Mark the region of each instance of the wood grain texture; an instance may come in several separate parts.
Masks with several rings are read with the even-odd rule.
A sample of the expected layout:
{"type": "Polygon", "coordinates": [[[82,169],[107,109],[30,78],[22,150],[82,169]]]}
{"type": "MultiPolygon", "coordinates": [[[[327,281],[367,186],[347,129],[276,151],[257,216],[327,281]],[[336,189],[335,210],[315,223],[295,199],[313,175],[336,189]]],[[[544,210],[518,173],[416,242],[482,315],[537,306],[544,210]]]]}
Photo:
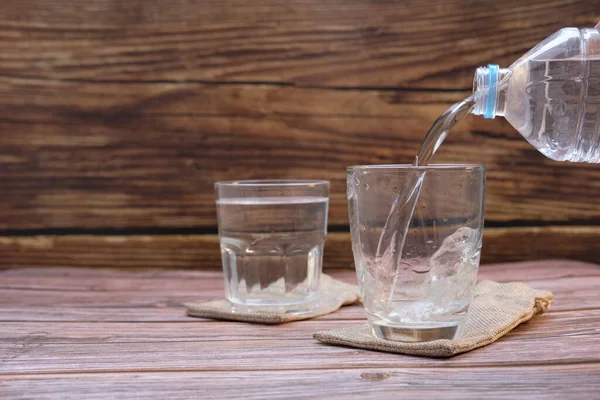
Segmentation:
{"type": "Polygon", "coordinates": [[[243,397],[247,399],[281,398],[308,399],[323,397],[334,399],[347,399],[352,397],[391,398],[401,393],[403,398],[437,397],[442,391],[445,399],[496,399],[517,398],[562,400],[565,396],[582,397],[593,395],[598,388],[599,364],[520,367],[496,368],[491,374],[487,368],[467,367],[450,374],[448,368],[399,368],[391,366],[387,368],[361,368],[337,371],[327,370],[236,372],[182,372],[165,374],[161,373],[114,373],[63,375],[58,374],[6,376],[0,389],[10,398],[24,398],[26,393],[35,393],[37,399],[80,399],[83,391],[90,400],[121,396],[125,393],[134,393],[139,397],[157,397],[175,399],[199,398],[213,399],[215,393],[226,399],[243,397]]]}
{"type": "MultiPolygon", "coordinates": [[[[109,266],[135,268],[147,266],[190,268],[218,263],[214,234],[216,229],[213,183],[218,180],[264,178],[318,178],[332,181],[330,223],[338,233],[347,227],[345,168],[351,164],[410,163],[427,128],[446,107],[470,94],[474,68],[494,61],[506,67],[543,38],[563,26],[593,26],[600,18],[600,0],[506,1],[375,1],[183,0],[165,1],[116,0],[24,0],[0,6],[0,233],[0,268],[33,265],[109,266]],[[73,238],[80,234],[98,234],[96,242],[90,237],[73,238]],[[147,238],[155,233],[174,237],[147,238]]],[[[537,153],[505,122],[468,118],[457,127],[441,150],[435,162],[484,163],[488,169],[487,224],[499,233],[488,233],[491,248],[483,254],[486,262],[563,256],[598,262],[600,180],[598,166],[554,163],[537,153]]],[[[327,265],[346,266],[351,262],[347,239],[333,235],[326,253],[327,265]]]]}
{"type": "MultiPolygon", "coordinates": [[[[531,337],[524,339],[509,337],[483,350],[475,352],[470,357],[454,358],[449,360],[398,358],[396,354],[384,353],[371,355],[357,349],[317,345],[311,338],[313,331],[305,331],[307,339],[295,341],[274,339],[220,342],[163,342],[157,345],[148,343],[101,344],[79,344],[71,342],[68,346],[63,345],[43,344],[44,337],[33,335],[7,345],[0,345],[4,357],[1,371],[13,374],[48,373],[115,372],[163,372],[192,370],[229,372],[238,371],[325,369],[329,370],[364,368],[416,367],[434,367],[443,363],[445,367],[518,365],[525,366],[549,364],[560,365],[598,363],[597,349],[600,339],[598,332],[568,338],[568,350],[557,351],[553,354],[539,348],[553,348],[558,337],[531,337]]],[[[219,334],[205,330],[205,334],[219,334]]],[[[538,329],[547,329],[547,326],[538,326],[538,329]]],[[[353,324],[347,321],[346,326],[353,324]]]]}
{"type": "MultiPolygon", "coordinates": [[[[217,235],[193,235],[103,235],[74,235],[54,236],[0,237],[0,269],[54,266],[93,268],[116,268],[133,270],[156,269],[221,269],[221,259],[217,235]]],[[[569,257],[576,260],[600,262],[600,250],[598,246],[600,227],[570,227],[557,227],[485,228],[481,263],[569,257]]],[[[346,232],[330,232],[326,240],[323,266],[325,270],[336,268],[353,268],[354,262],[351,249],[350,234],[346,232]]]]}
{"type": "MultiPolygon", "coordinates": [[[[224,295],[221,271],[186,271],[178,270],[143,272],[118,272],[101,269],[68,269],[52,268],[48,269],[19,269],[2,271],[0,321],[58,322],[62,321],[113,322],[195,322],[208,320],[189,320],[181,311],[185,302],[219,299],[224,295]],[[23,313],[24,305],[28,311],[23,313]]],[[[596,265],[569,261],[567,269],[563,260],[482,266],[479,278],[503,282],[513,280],[525,281],[534,288],[552,290],[557,300],[553,306],[554,311],[577,311],[600,308],[600,294],[596,289],[600,283],[600,269],[596,265]],[[507,267],[511,276],[507,276],[507,267]]],[[[347,320],[364,318],[363,307],[344,307],[335,313],[319,318],[325,320],[347,320]]],[[[355,271],[334,271],[335,276],[349,283],[356,283],[355,271]]]]}
{"type": "MultiPolygon", "coordinates": [[[[51,84],[49,88],[38,81],[21,81],[21,87],[13,87],[10,80],[0,87],[0,107],[3,103],[9,112],[0,122],[3,132],[0,154],[0,179],[4,192],[0,199],[0,229],[175,227],[214,227],[216,223],[213,183],[218,180],[270,178],[313,178],[331,180],[330,224],[347,225],[345,170],[348,165],[411,162],[427,128],[450,103],[465,97],[466,93],[426,93],[410,91],[327,91],[312,89],[249,86],[165,85],[51,84]]],[[[594,223],[600,220],[598,166],[552,162],[539,154],[504,121],[485,121],[474,117],[460,123],[440,151],[436,162],[484,163],[487,168],[487,187],[486,218],[488,222],[528,221],[594,223]]]]}
{"type": "MultiPolygon", "coordinates": [[[[483,348],[448,359],[429,359],[325,345],[312,340],[312,332],[364,322],[361,306],[344,307],[338,312],[317,319],[273,326],[225,322],[185,317],[180,303],[185,297],[206,298],[217,295],[221,278],[219,272],[174,270],[166,271],[126,272],[102,269],[25,269],[0,271],[0,393],[3,398],[73,398],[84,393],[91,399],[135,394],[177,398],[236,398],[242,393],[248,398],[346,398],[360,394],[384,398],[402,391],[405,397],[433,396],[441,390],[451,398],[509,397],[564,398],[575,394],[582,398],[593,398],[600,388],[600,330],[600,298],[596,289],[600,283],[600,265],[555,260],[543,262],[489,265],[481,268],[480,278],[502,281],[521,280],[534,287],[552,290],[556,296],[551,312],[518,327],[497,342],[483,348]],[[165,307],[151,306],[152,302],[162,303],[169,295],[171,304],[165,307]],[[94,310],[113,312],[112,319],[97,314],[94,310]],[[131,311],[130,318],[118,319],[118,312],[131,311]]],[[[334,272],[334,277],[350,282],[356,280],[353,271],[334,272]]]]}
{"type": "MultiPolygon", "coordinates": [[[[72,322],[3,322],[3,331],[0,337],[0,346],[7,347],[21,338],[29,336],[29,342],[37,341],[47,345],[93,345],[139,343],[162,343],[166,342],[187,343],[202,343],[208,346],[218,342],[241,342],[264,341],[267,334],[274,329],[272,326],[239,324],[233,332],[228,328],[230,323],[202,320],[197,323],[181,322],[151,322],[135,325],[130,322],[116,322],[105,325],[100,332],[97,322],[83,321],[75,326],[72,322]],[[43,325],[43,332],[31,333],[43,325]]],[[[556,338],[567,335],[575,336],[593,335],[596,331],[600,321],[600,310],[584,310],[582,311],[567,311],[558,313],[546,322],[554,324],[555,328],[550,332],[540,332],[539,325],[528,326],[519,334],[531,338],[556,338]]],[[[293,342],[307,339],[306,330],[299,330],[297,324],[287,324],[276,328],[276,336],[278,340],[293,342]]],[[[307,328],[317,331],[346,326],[349,319],[347,314],[346,319],[331,319],[306,321],[307,328]]],[[[364,314],[355,313],[355,320],[364,317],[364,314]]]]}
{"type": "Polygon", "coordinates": [[[350,0],[316,1],[256,1],[236,0],[203,2],[182,0],[166,3],[156,0],[150,2],[102,0],[79,3],[71,1],[26,0],[1,9],[2,36],[13,39],[3,50],[2,75],[44,77],[54,79],[188,81],[192,80],[282,82],[298,84],[340,86],[402,86],[470,88],[474,68],[492,61],[508,65],[552,32],[564,26],[594,26],[600,17],[598,0],[559,1],[527,1],[509,0],[501,4],[491,1],[454,0],[450,1],[358,2],[350,0]]]}

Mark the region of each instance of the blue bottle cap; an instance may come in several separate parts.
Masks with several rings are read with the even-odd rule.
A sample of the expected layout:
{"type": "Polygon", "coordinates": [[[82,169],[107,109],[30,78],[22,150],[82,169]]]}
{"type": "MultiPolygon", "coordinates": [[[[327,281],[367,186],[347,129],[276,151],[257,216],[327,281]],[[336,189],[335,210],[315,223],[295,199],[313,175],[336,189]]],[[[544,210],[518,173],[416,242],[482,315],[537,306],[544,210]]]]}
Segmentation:
{"type": "Polygon", "coordinates": [[[497,87],[499,72],[499,65],[493,64],[488,65],[487,85],[488,91],[486,101],[484,114],[484,118],[489,119],[493,119],[495,116],[495,111],[497,99],[497,87]]]}

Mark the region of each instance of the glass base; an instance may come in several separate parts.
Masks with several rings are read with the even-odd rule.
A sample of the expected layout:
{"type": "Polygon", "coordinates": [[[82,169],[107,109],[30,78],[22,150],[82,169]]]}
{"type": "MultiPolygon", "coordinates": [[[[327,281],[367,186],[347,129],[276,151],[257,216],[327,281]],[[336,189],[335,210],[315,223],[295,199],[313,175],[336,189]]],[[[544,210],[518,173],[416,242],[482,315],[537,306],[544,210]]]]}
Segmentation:
{"type": "Polygon", "coordinates": [[[417,326],[406,326],[402,327],[398,326],[392,326],[373,323],[372,328],[373,333],[378,337],[386,340],[408,342],[424,342],[442,339],[447,339],[451,340],[460,336],[462,329],[462,324],[447,325],[417,326]]]}
{"type": "Polygon", "coordinates": [[[318,301],[305,302],[301,303],[283,304],[239,303],[229,301],[232,312],[259,313],[275,313],[299,315],[309,314],[314,312],[318,306],[318,301]]]}

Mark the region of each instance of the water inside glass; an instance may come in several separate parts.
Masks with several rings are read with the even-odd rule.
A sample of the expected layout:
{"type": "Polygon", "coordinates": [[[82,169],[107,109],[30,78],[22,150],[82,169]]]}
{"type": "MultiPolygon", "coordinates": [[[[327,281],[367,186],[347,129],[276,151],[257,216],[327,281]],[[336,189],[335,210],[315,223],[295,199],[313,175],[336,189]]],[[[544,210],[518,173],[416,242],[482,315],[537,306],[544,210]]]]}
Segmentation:
{"type": "Polygon", "coordinates": [[[326,232],[328,201],[328,182],[276,181],[245,183],[237,182],[239,192],[235,187],[221,188],[217,185],[217,208],[222,259],[226,296],[232,305],[241,308],[250,307],[254,310],[297,312],[307,312],[314,307],[317,300],[326,232]]]}

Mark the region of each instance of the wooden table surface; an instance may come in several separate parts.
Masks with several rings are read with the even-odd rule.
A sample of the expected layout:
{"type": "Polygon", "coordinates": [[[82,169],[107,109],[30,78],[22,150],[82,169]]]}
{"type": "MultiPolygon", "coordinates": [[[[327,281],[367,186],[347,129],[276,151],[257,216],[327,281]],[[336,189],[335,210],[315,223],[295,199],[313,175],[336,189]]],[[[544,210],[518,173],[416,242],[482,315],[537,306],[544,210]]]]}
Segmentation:
{"type": "MultiPolygon", "coordinates": [[[[169,271],[123,272],[99,269],[25,269],[0,271],[0,398],[33,398],[40,399],[141,397],[162,398],[348,398],[407,397],[443,395],[447,398],[599,398],[600,387],[600,266],[578,262],[546,261],[542,262],[482,266],[479,277],[499,281],[522,280],[534,287],[553,291],[556,299],[551,312],[519,327],[497,342],[483,348],[448,359],[421,358],[325,345],[314,340],[311,334],[319,330],[346,326],[364,322],[362,306],[346,307],[335,313],[312,320],[271,326],[186,318],[182,304],[187,301],[222,297],[222,278],[219,271],[169,271]]],[[[355,282],[354,271],[332,271],[335,277],[355,282]]]]}

